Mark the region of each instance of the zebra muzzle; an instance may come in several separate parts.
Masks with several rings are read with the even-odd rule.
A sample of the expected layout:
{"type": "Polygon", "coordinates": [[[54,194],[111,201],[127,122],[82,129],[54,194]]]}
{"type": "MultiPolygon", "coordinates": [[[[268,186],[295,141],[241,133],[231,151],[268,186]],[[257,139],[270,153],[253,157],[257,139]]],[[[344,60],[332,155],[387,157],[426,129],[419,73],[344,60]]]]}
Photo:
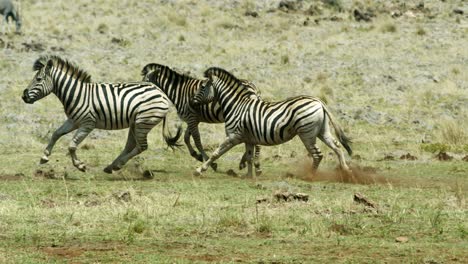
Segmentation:
{"type": "Polygon", "coordinates": [[[26,88],[23,92],[22,98],[25,103],[31,104],[35,101],[33,101],[29,98],[27,89],[26,88]]]}

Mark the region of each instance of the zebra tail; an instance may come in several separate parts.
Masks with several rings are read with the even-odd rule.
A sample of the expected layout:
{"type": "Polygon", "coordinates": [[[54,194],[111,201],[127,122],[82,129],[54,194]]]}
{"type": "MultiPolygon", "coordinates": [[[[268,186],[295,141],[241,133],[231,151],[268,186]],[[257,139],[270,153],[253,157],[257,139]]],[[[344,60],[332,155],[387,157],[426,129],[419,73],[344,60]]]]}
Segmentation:
{"type": "Polygon", "coordinates": [[[350,156],[352,155],[352,150],[350,146],[350,145],[352,142],[351,138],[347,137],[342,129],[334,119],[333,115],[331,113],[327,108],[323,102],[321,102],[326,114],[329,118],[330,122],[334,128],[335,132],[335,134],[337,137],[339,141],[347,151],[350,156]]]}
{"type": "Polygon", "coordinates": [[[174,150],[177,147],[181,147],[182,145],[178,143],[177,143],[182,134],[182,126],[180,123],[177,127],[177,132],[175,136],[173,137],[166,127],[166,117],[164,117],[163,120],[163,127],[162,131],[163,133],[163,137],[166,143],[170,148],[174,150]]]}

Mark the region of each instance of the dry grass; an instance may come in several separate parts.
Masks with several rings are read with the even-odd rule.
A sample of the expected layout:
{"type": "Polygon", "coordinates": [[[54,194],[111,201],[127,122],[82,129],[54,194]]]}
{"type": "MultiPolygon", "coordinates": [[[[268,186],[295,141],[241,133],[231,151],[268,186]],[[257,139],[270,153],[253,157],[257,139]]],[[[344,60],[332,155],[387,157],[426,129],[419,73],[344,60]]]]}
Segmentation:
{"type": "MultiPolygon", "coordinates": [[[[424,1],[425,12],[417,8],[420,1],[337,1],[304,2],[302,10],[277,10],[278,1],[155,1],[75,1],[22,1],[24,35],[0,34],[0,122],[0,182],[0,262],[32,263],[63,262],[181,262],[289,262],[344,263],[380,260],[388,262],[466,262],[466,162],[459,160],[465,154],[467,109],[466,22],[452,14],[459,1],[424,1]],[[192,178],[191,173],[199,164],[183,150],[174,152],[165,148],[158,127],[151,133],[149,150],[130,162],[123,170],[109,177],[100,170],[123,149],[127,131],[94,131],[77,152],[90,168],[85,174],[74,169],[66,153],[70,135],[58,141],[49,165],[39,166],[38,161],[50,135],[65,119],[60,103],[55,98],[47,98],[33,105],[22,104],[20,94],[33,76],[32,63],[40,54],[53,53],[68,58],[90,73],[97,82],[139,81],[141,67],[150,62],[166,64],[200,77],[207,67],[219,66],[255,83],[267,101],[303,94],[323,97],[346,133],[354,139],[353,149],[356,155],[352,160],[358,179],[343,178],[334,172],[337,160],[325,145],[318,143],[325,156],[317,177],[294,172],[307,154],[298,138],[280,146],[262,148],[264,174],[258,182],[224,175],[229,168],[237,168],[244,147],[236,147],[219,160],[220,173],[209,171],[201,178],[192,178]],[[271,195],[280,188],[310,194],[309,202],[275,202],[271,195]],[[352,201],[354,192],[362,192],[378,204],[378,210],[369,209],[352,201]],[[377,17],[368,22],[356,22],[351,14],[354,8],[373,10],[377,17]],[[443,162],[433,156],[442,149],[455,152],[455,160],[443,162]],[[409,152],[419,158],[415,161],[398,159],[409,152]],[[396,244],[395,237],[408,236],[408,243],[396,244]],[[400,11],[401,16],[392,17],[391,11],[400,11]],[[123,200],[121,193],[128,193],[131,199],[123,200]],[[258,16],[245,15],[247,11],[256,11],[258,16]],[[387,155],[394,156],[395,160],[382,160],[387,155]],[[266,202],[257,203],[257,199],[266,197],[266,202]],[[143,178],[147,170],[152,177],[143,178]]],[[[203,142],[210,152],[225,136],[223,125],[204,125],[200,126],[203,142]]]]}

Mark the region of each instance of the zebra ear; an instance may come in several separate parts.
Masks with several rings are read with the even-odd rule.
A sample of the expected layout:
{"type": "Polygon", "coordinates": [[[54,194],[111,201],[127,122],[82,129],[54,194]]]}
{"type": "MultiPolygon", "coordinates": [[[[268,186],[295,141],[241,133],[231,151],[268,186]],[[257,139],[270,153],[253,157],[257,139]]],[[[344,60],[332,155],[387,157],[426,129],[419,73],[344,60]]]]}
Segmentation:
{"type": "Polygon", "coordinates": [[[47,64],[45,70],[46,74],[49,74],[53,66],[53,62],[51,59],[47,61],[47,64]]]}

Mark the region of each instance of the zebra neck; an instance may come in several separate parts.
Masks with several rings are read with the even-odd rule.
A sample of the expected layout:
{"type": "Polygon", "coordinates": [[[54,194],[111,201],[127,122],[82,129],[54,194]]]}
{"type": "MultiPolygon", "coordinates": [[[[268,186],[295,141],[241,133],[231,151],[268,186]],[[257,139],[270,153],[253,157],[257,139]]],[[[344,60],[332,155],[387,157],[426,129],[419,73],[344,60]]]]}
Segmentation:
{"type": "Polygon", "coordinates": [[[65,111],[68,115],[72,114],[73,109],[78,101],[83,100],[84,97],[89,96],[89,87],[93,85],[89,83],[84,83],[77,79],[70,78],[65,80],[54,80],[54,86],[55,88],[53,92],[59,99],[62,103],[64,107],[65,111]]]}
{"type": "Polygon", "coordinates": [[[191,86],[189,80],[185,77],[174,75],[165,75],[159,78],[159,83],[157,84],[169,98],[178,110],[184,109],[189,100],[195,95],[195,91],[199,88],[199,82],[194,82],[198,80],[194,80],[191,86]]]}

